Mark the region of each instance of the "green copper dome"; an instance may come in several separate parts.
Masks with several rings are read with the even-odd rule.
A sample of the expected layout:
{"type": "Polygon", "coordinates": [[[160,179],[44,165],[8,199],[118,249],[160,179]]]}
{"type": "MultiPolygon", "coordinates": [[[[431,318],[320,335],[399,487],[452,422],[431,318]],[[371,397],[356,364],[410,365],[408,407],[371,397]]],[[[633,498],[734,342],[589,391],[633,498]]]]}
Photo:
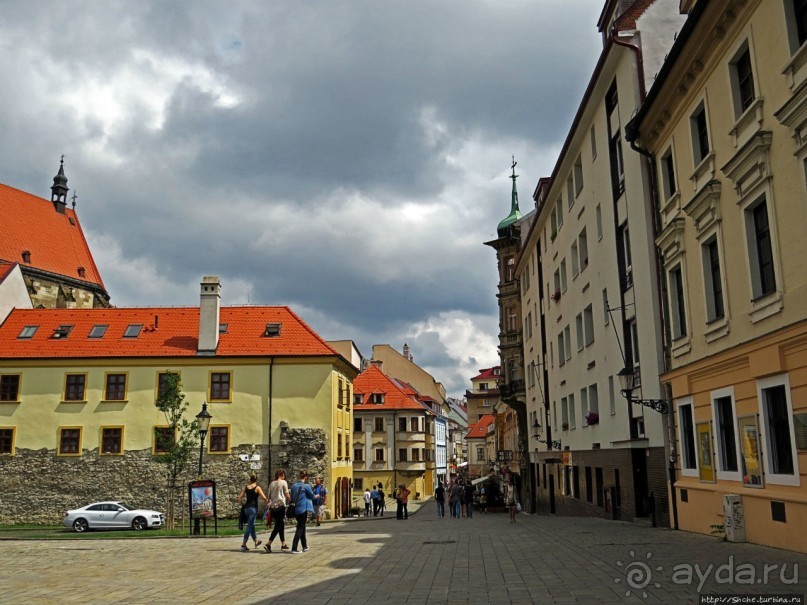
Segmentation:
{"type": "Polygon", "coordinates": [[[497,229],[500,232],[506,229],[519,220],[522,216],[519,209],[516,182],[518,175],[515,174],[515,167],[517,164],[513,158],[512,169],[512,173],[511,178],[513,182],[512,190],[511,209],[509,215],[500,222],[497,229]]]}

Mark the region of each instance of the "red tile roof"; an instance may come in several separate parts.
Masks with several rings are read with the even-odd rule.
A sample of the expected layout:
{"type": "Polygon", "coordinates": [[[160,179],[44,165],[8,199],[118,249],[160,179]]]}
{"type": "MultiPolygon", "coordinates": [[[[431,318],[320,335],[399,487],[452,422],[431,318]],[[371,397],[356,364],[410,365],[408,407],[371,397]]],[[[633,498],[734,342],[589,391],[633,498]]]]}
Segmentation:
{"type": "MultiPolygon", "coordinates": [[[[178,308],[17,309],[13,310],[0,328],[0,359],[100,358],[153,357],[194,357],[197,350],[199,318],[199,307],[178,308]],[[122,336],[130,324],[142,324],[143,328],[135,339],[122,336]],[[88,338],[93,325],[109,325],[102,338],[88,338]],[[67,338],[52,338],[59,325],[73,325],[67,338]],[[22,339],[18,337],[25,326],[40,326],[32,338],[22,339]]],[[[220,334],[216,357],[267,356],[332,356],[338,354],[297,315],[286,306],[268,307],[251,306],[247,307],[221,307],[220,323],[227,324],[227,332],[220,334]],[[263,337],[267,323],[282,323],[279,337],[263,337]]]]}
{"type": "MultiPolygon", "coordinates": [[[[354,389],[354,395],[361,395],[363,403],[354,405],[354,411],[383,410],[409,409],[426,412],[427,408],[417,400],[416,395],[409,394],[400,386],[398,382],[385,374],[376,366],[372,365],[354,379],[353,385],[354,389]],[[384,404],[371,403],[369,396],[374,393],[384,393],[384,404]]],[[[416,393],[410,386],[409,390],[416,393]]]]}
{"type": "Polygon", "coordinates": [[[68,207],[63,215],[56,211],[51,201],[24,192],[0,183],[0,260],[23,262],[22,251],[30,251],[30,262],[21,264],[52,273],[95,284],[104,288],[103,283],[83,233],[76,213],[68,207]],[[82,278],[79,274],[80,266],[86,272],[82,278]]]}
{"type": "Polygon", "coordinates": [[[486,414],[481,417],[478,422],[474,424],[470,427],[466,437],[466,439],[479,438],[484,438],[487,436],[488,428],[495,420],[494,415],[486,414]]]}
{"type": "Polygon", "coordinates": [[[470,380],[488,379],[497,380],[500,376],[500,374],[494,374],[494,370],[500,370],[500,366],[496,366],[492,368],[484,369],[479,370],[481,373],[470,380]]]}

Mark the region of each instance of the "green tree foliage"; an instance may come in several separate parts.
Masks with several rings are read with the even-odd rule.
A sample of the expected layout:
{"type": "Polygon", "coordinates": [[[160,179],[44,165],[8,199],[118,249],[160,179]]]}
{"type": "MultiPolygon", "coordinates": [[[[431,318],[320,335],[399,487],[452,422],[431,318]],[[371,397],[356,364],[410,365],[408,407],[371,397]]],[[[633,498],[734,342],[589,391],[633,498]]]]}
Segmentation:
{"type": "Polygon", "coordinates": [[[157,399],[154,404],[164,415],[167,427],[155,428],[155,441],[158,454],[154,456],[154,460],[165,465],[168,484],[167,525],[169,529],[174,529],[174,507],[177,485],[177,479],[185,473],[190,463],[190,459],[199,442],[197,420],[189,420],[185,417],[189,404],[185,399],[179,374],[172,372],[167,372],[162,375],[157,399]]]}

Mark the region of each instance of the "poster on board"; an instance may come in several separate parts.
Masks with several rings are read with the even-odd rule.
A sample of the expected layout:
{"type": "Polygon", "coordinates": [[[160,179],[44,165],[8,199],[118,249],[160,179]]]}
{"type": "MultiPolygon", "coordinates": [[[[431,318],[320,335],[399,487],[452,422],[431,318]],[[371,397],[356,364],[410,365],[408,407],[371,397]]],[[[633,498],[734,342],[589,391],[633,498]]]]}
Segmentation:
{"type": "Polygon", "coordinates": [[[758,429],[756,416],[750,415],[738,418],[738,425],[741,449],[742,471],[742,477],[743,485],[749,487],[763,487],[763,477],[761,469],[761,460],[758,429]]]}
{"type": "Polygon", "coordinates": [[[197,480],[189,483],[189,497],[190,515],[192,519],[209,519],[216,518],[216,485],[214,480],[197,480]]]}
{"type": "Polygon", "coordinates": [[[701,422],[696,425],[698,452],[699,474],[700,481],[715,483],[715,472],[713,463],[711,430],[709,422],[701,422]]]}

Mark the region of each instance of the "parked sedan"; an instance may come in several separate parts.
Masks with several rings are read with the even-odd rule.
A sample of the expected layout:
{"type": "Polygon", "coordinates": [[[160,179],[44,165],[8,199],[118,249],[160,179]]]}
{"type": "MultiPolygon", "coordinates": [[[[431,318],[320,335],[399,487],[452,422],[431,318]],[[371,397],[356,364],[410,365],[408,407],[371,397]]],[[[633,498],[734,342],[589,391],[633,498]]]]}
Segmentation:
{"type": "Polygon", "coordinates": [[[84,532],[90,529],[127,529],[142,530],[152,528],[158,528],[164,526],[164,515],[157,511],[129,508],[123,502],[113,501],[94,503],[78,509],[64,512],[63,524],[67,527],[71,527],[77,532],[84,532]]]}

